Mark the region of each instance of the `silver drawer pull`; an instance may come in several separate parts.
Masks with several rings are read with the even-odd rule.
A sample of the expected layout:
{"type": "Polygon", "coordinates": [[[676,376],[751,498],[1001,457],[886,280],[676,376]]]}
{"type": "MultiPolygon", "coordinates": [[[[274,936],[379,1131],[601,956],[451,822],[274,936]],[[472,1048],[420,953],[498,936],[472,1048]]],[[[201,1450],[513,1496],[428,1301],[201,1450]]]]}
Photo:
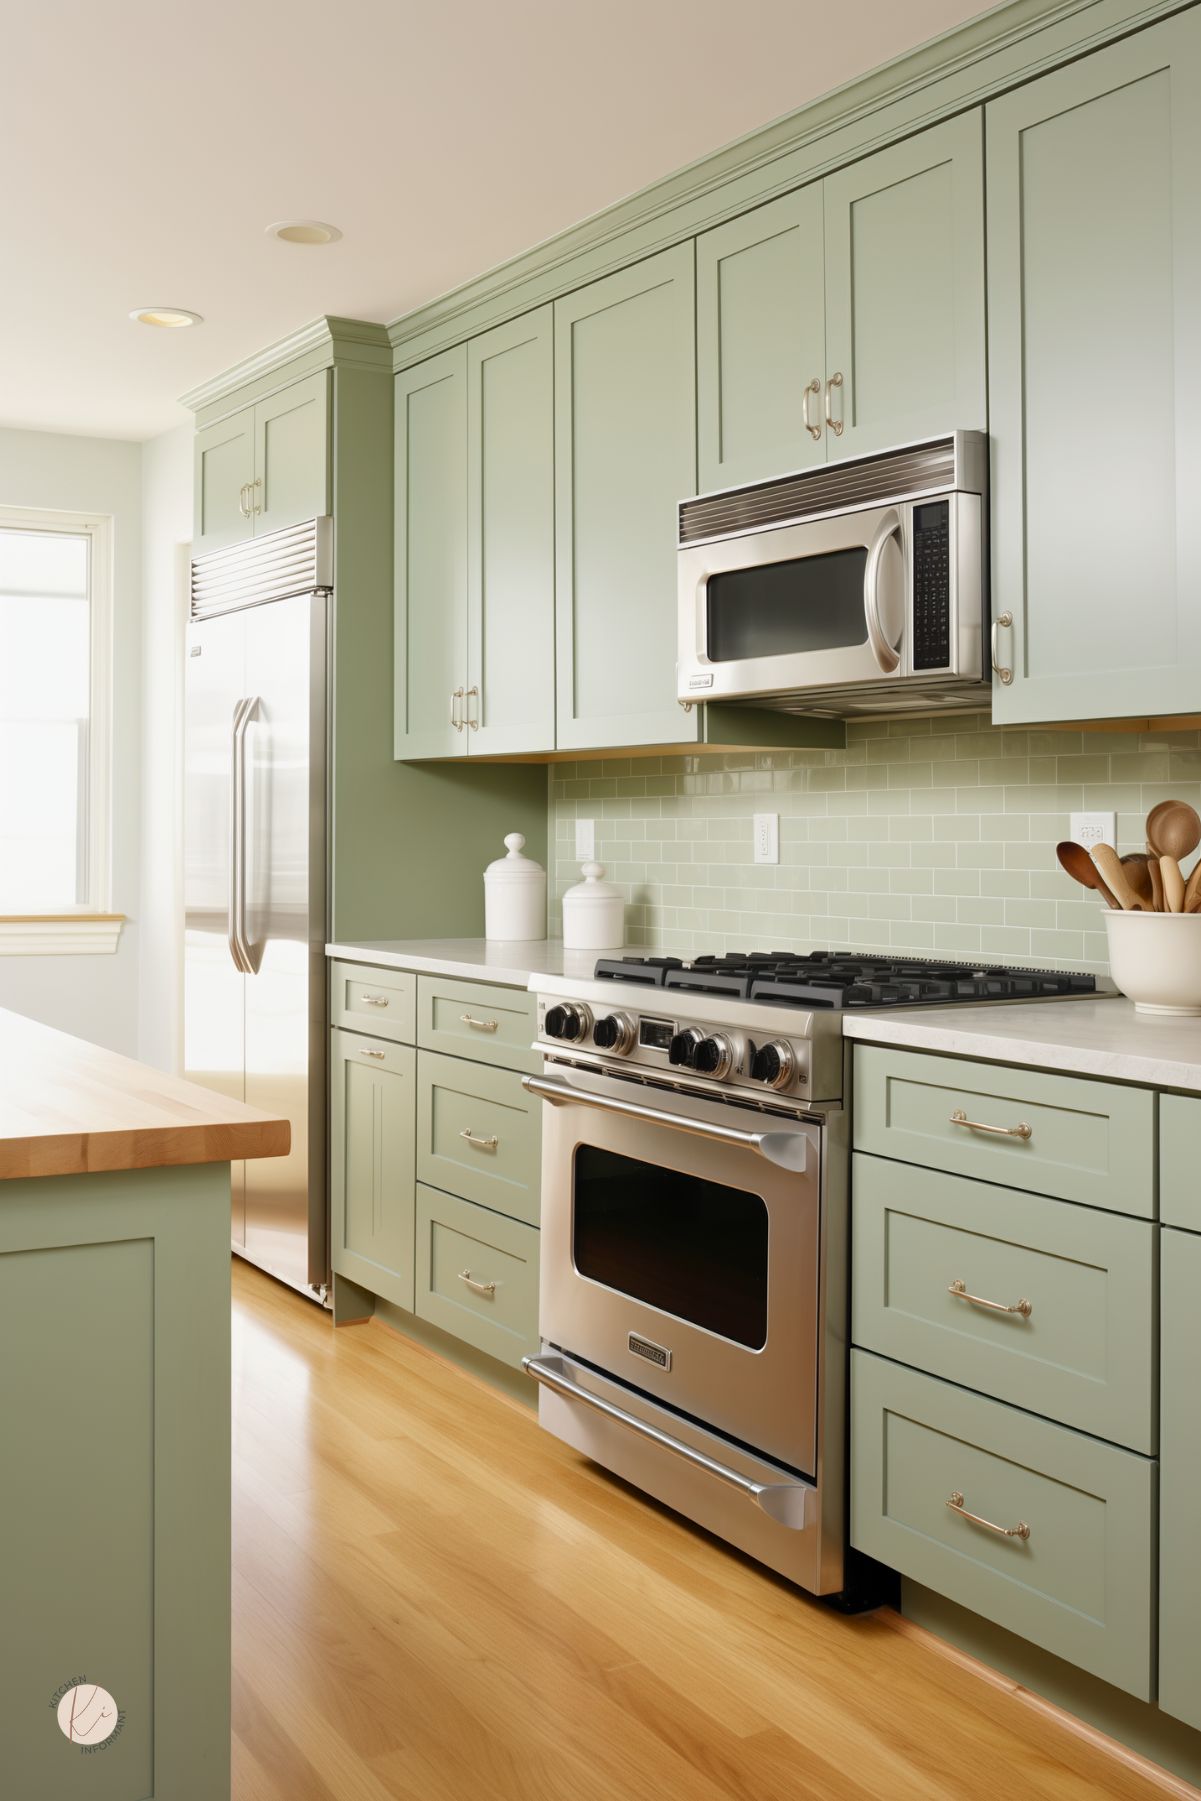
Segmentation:
{"type": "Polygon", "coordinates": [[[499,1140],[497,1136],[479,1137],[473,1134],[470,1129],[462,1129],[459,1133],[460,1138],[464,1140],[474,1148],[485,1151],[494,1152],[498,1148],[499,1140]]]}
{"type": "Polygon", "coordinates": [[[390,1002],[388,997],[363,993],[360,997],[364,1004],[372,1006],[385,1008],[389,1006],[390,1002]]]}
{"type": "Polygon", "coordinates": [[[957,1513],[961,1517],[994,1533],[1004,1537],[1028,1540],[1031,1535],[1031,1529],[1026,1522],[1020,1520],[1014,1528],[1001,1526],[966,1509],[962,1492],[954,1490],[945,1503],[947,1508],[957,1513]]]}
{"type": "Polygon", "coordinates": [[[499,1027],[499,1020],[485,1020],[477,1018],[464,1011],[459,1017],[461,1022],[474,1029],[490,1033],[497,1031],[499,1027]]]}
{"type": "Polygon", "coordinates": [[[495,1297],[497,1285],[495,1281],[484,1283],[473,1278],[469,1270],[459,1271],[459,1279],[472,1291],[488,1298],[495,1297]]]}
{"type": "Polygon", "coordinates": [[[1015,1304],[1000,1303],[968,1292],[965,1283],[960,1279],[956,1279],[948,1287],[948,1293],[975,1305],[1005,1314],[1016,1314],[1028,1319],[1032,1313],[1032,1304],[1029,1300],[1022,1298],[1015,1304]]]}
{"type": "Polygon", "coordinates": [[[1024,1141],[1029,1140],[1032,1136],[1032,1127],[1023,1121],[1015,1126],[999,1126],[970,1120],[962,1109],[955,1109],[951,1115],[949,1123],[971,1130],[993,1135],[1014,1137],[1024,1141]]]}
{"type": "Polygon", "coordinates": [[[360,1055],[374,1059],[383,1060],[386,1055],[385,1050],[364,1047],[360,1047],[360,1055]]]}

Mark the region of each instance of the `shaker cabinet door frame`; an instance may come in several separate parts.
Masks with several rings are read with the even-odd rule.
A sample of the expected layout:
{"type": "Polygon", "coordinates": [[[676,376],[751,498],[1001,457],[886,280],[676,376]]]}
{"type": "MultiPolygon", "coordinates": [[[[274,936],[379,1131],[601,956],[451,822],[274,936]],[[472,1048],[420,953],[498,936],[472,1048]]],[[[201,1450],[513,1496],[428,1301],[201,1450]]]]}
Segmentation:
{"type": "Polygon", "coordinates": [[[245,502],[255,474],[254,461],[255,445],[253,408],[248,407],[197,431],[194,443],[194,469],[193,556],[200,556],[252,538],[254,529],[254,518],[245,502]]]}
{"type": "Polygon", "coordinates": [[[329,440],[330,420],[328,371],[322,370],[254,405],[254,532],[257,537],[323,515],[329,511],[329,440]]]}

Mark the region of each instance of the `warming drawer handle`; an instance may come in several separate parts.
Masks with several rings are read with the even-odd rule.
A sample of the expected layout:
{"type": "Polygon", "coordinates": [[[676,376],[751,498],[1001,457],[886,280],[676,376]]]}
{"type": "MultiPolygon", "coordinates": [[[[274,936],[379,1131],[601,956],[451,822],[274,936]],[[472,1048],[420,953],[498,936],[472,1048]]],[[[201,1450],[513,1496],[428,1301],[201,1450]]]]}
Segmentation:
{"type": "Polygon", "coordinates": [[[566,1375],[561,1357],[524,1357],[521,1365],[533,1379],[568,1400],[577,1401],[698,1468],[747,1497],[779,1525],[801,1531],[809,1524],[814,1488],[801,1482],[760,1483],[673,1437],[582,1387],[566,1375]]]}
{"type": "Polygon", "coordinates": [[[676,1130],[714,1142],[754,1151],[778,1167],[798,1173],[806,1168],[809,1141],[802,1132],[785,1130],[754,1132],[715,1122],[692,1119],[641,1104],[591,1092],[545,1077],[524,1076],[521,1084],[529,1092],[556,1105],[579,1105],[676,1130]]]}

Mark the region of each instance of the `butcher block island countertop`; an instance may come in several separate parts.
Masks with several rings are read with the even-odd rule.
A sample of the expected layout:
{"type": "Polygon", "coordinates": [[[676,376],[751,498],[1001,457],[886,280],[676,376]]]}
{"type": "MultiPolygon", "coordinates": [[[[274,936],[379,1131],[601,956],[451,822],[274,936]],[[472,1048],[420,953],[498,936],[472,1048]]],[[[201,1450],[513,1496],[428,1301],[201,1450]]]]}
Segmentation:
{"type": "Polygon", "coordinates": [[[226,1097],[0,1008],[0,1180],[213,1163],[283,1155],[289,1148],[290,1124],[226,1097]]]}

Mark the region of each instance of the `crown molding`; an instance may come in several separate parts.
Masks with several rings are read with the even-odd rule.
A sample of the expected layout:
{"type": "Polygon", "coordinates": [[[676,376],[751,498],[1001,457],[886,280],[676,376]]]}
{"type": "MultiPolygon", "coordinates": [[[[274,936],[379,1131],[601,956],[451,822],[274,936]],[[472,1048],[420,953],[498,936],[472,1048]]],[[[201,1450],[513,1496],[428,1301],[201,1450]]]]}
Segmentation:
{"type": "Polygon", "coordinates": [[[179,397],[180,403],[197,414],[230,398],[251,383],[262,383],[303,361],[306,370],[336,362],[391,368],[390,343],[385,325],[333,316],[321,316],[179,397]]]}

